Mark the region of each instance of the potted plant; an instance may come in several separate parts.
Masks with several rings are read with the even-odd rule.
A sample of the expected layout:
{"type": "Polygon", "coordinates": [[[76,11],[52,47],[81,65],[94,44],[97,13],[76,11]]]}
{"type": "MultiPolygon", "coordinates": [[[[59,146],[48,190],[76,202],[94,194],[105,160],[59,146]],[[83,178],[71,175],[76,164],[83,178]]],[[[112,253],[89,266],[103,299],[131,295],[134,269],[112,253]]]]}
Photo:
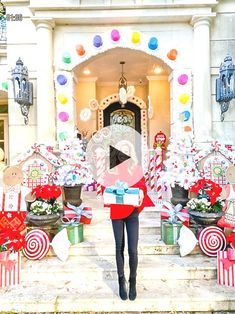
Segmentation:
{"type": "Polygon", "coordinates": [[[55,171],[52,175],[52,179],[55,184],[61,186],[63,190],[63,197],[64,205],[68,206],[68,202],[69,203],[75,206],[79,206],[82,202],[81,197],[81,189],[83,184],[87,184],[92,182],[92,179],[89,167],[86,160],[86,154],[79,139],[75,139],[70,143],[64,145],[61,149],[61,154],[60,156],[64,164],[55,171]]]}
{"type": "Polygon", "coordinates": [[[33,202],[28,207],[27,219],[32,225],[39,226],[43,226],[52,224],[57,222],[60,217],[60,213],[62,210],[62,206],[57,200],[61,194],[61,190],[59,186],[53,185],[38,185],[33,189],[31,193],[35,198],[33,202]]]}
{"type": "Polygon", "coordinates": [[[203,225],[207,225],[216,224],[220,218],[224,215],[223,206],[224,208],[224,202],[220,196],[222,189],[219,184],[214,183],[213,181],[202,178],[195,183],[190,189],[190,193],[195,193],[196,197],[191,198],[187,205],[189,212],[189,214],[194,220],[196,222],[203,225]]]}
{"type": "Polygon", "coordinates": [[[172,194],[171,202],[175,205],[180,204],[184,207],[188,201],[188,190],[191,185],[198,179],[199,175],[194,162],[194,157],[196,150],[194,146],[190,137],[184,137],[182,138],[170,138],[170,142],[168,146],[167,158],[164,163],[166,170],[163,174],[163,181],[167,184],[171,186],[172,194]]]}

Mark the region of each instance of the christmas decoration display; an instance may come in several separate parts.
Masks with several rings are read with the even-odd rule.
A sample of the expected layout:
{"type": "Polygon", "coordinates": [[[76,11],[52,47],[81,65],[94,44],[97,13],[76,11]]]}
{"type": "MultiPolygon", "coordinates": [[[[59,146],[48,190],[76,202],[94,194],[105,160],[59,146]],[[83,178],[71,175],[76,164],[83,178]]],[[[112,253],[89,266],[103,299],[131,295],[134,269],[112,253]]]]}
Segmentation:
{"type": "Polygon", "coordinates": [[[49,251],[50,247],[50,244],[51,240],[48,234],[44,231],[40,229],[35,229],[28,232],[25,237],[26,242],[26,246],[23,250],[23,252],[26,257],[31,260],[39,260],[45,257],[49,251]]]}
{"type": "Polygon", "coordinates": [[[225,174],[229,166],[235,165],[235,154],[229,150],[226,146],[221,143],[214,141],[202,150],[198,152],[195,156],[195,163],[202,176],[215,182],[221,185],[229,184],[225,174]]]}
{"type": "Polygon", "coordinates": [[[235,250],[233,249],[229,249],[226,251],[219,251],[217,257],[217,280],[219,285],[223,285],[228,286],[235,287],[235,250]]]}
{"type": "Polygon", "coordinates": [[[180,256],[183,257],[189,254],[193,251],[196,246],[198,242],[197,238],[191,230],[185,226],[181,226],[183,227],[180,230],[180,235],[178,241],[178,243],[180,247],[180,256]]]}
{"type": "Polygon", "coordinates": [[[71,244],[72,245],[79,244],[77,243],[83,242],[83,224],[79,222],[79,220],[75,218],[73,219],[69,219],[65,217],[64,216],[61,220],[62,224],[60,225],[59,230],[61,230],[65,228],[67,230],[68,238],[71,244]]]}
{"type": "Polygon", "coordinates": [[[166,153],[167,159],[164,163],[166,168],[166,172],[164,172],[162,178],[163,182],[168,182],[173,188],[176,184],[186,189],[186,190],[198,179],[199,175],[195,167],[194,159],[193,158],[195,154],[196,150],[194,145],[191,140],[190,136],[185,136],[181,138],[170,138],[170,142],[168,146],[168,152],[166,153]]]}
{"type": "Polygon", "coordinates": [[[60,150],[61,154],[60,157],[63,162],[63,166],[59,167],[56,171],[52,173],[52,179],[55,184],[61,186],[73,186],[83,184],[88,184],[92,182],[92,178],[90,172],[89,167],[86,160],[86,154],[82,147],[82,142],[78,139],[73,139],[65,144],[60,150]]]}
{"type": "Polygon", "coordinates": [[[23,185],[28,187],[31,189],[38,185],[43,185],[48,184],[49,176],[52,171],[56,168],[62,165],[62,163],[60,159],[54,155],[46,145],[34,143],[28,150],[21,154],[17,157],[16,162],[22,170],[24,176],[23,181],[23,185]]]}
{"type": "Polygon", "coordinates": [[[0,188],[0,209],[1,207],[0,215],[0,230],[8,228],[10,229],[22,231],[25,227],[26,207],[25,199],[26,195],[30,192],[30,189],[21,185],[23,181],[23,173],[20,168],[13,166],[15,167],[9,167],[4,170],[3,177],[3,182],[4,186],[0,188]]]}
{"type": "Polygon", "coordinates": [[[165,220],[167,219],[174,223],[174,219],[177,221],[181,221],[185,226],[189,226],[189,215],[187,209],[185,208],[180,204],[178,204],[175,206],[169,202],[165,201],[161,210],[160,215],[161,220],[165,220]]]}
{"type": "Polygon", "coordinates": [[[221,251],[225,250],[226,246],[226,238],[224,233],[219,227],[213,226],[209,226],[205,228],[200,232],[198,242],[199,240],[199,246],[202,252],[206,255],[212,257],[216,257],[218,252],[221,251]]]}
{"type": "Polygon", "coordinates": [[[51,245],[56,255],[61,261],[65,261],[68,259],[69,255],[69,249],[71,245],[71,244],[68,238],[67,230],[64,228],[56,234],[51,243],[51,245]]]}

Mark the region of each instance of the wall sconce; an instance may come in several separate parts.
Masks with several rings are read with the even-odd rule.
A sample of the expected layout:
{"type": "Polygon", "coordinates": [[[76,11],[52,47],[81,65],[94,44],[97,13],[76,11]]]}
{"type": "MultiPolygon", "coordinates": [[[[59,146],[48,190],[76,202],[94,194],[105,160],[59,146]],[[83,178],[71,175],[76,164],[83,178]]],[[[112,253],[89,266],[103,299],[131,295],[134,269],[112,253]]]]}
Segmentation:
{"type": "Polygon", "coordinates": [[[14,98],[15,102],[19,103],[21,108],[21,112],[24,117],[24,122],[27,126],[28,122],[29,109],[33,102],[33,85],[30,81],[29,83],[28,75],[28,71],[27,67],[23,64],[22,60],[19,58],[16,63],[16,67],[12,70],[12,77],[14,93],[14,98]]]}
{"type": "Polygon", "coordinates": [[[225,113],[229,108],[230,101],[235,98],[235,66],[233,63],[232,57],[228,54],[225,58],[223,63],[221,63],[219,73],[220,71],[219,78],[216,79],[216,101],[219,102],[221,109],[221,121],[224,121],[224,115],[225,113]]]}

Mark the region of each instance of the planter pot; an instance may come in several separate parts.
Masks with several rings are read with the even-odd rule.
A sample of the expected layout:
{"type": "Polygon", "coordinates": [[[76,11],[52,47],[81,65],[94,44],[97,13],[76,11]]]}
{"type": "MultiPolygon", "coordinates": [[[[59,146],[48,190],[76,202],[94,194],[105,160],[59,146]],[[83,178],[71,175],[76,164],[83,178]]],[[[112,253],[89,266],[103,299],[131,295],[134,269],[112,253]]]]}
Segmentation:
{"type": "Polygon", "coordinates": [[[53,225],[59,220],[60,216],[60,214],[43,215],[35,215],[29,212],[28,211],[26,218],[27,220],[31,225],[40,227],[41,226],[53,225]]]}
{"type": "Polygon", "coordinates": [[[75,206],[80,206],[82,202],[81,197],[82,184],[78,185],[72,186],[63,186],[63,191],[62,195],[63,199],[63,203],[66,207],[67,203],[69,203],[75,206]]]}
{"type": "Polygon", "coordinates": [[[225,214],[223,211],[216,213],[203,213],[196,211],[190,210],[189,208],[189,214],[192,219],[197,223],[201,225],[216,225],[217,223],[220,219],[225,214]]]}
{"type": "Polygon", "coordinates": [[[174,185],[176,186],[171,188],[172,192],[172,193],[171,203],[174,205],[181,204],[183,207],[186,206],[187,202],[189,201],[188,194],[188,190],[186,190],[182,187],[178,185],[174,185]]]}

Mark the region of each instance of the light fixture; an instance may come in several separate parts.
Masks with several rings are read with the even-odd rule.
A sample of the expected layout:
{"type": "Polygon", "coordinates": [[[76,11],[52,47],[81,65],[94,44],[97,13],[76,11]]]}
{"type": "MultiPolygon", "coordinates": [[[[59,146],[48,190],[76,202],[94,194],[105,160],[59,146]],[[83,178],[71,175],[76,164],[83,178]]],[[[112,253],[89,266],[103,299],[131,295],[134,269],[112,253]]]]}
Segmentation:
{"type": "Polygon", "coordinates": [[[28,124],[29,107],[33,104],[33,85],[29,80],[28,75],[28,71],[27,67],[23,64],[22,60],[19,58],[16,63],[16,67],[12,70],[12,77],[14,93],[14,98],[15,102],[19,103],[21,108],[21,112],[24,117],[24,124],[28,124]]]}
{"type": "Polygon", "coordinates": [[[163,69],[159,66],[156,66],[154,69],[154,73],[156,74],[160,74],[161,73],[163,69]]]}
{"type": "Polygon", "coordinates": [[[216,79],[216,101],[219,102],[221,110],[221,121],[224,121],[224,115],[225,113],[229,108],[230,101],[235,98],[235,66],[233,63],[232,57],[228,54],[225,58],[223,63],[221,63],[219,73],[219,78],[216,79]]]}
{"type": "Polygon", "coordinates": [[[123,67],[125,63],[126,62],[122,61],[120,63],[122,68],[121,72],[121,76],[119,80],[119,103],[120,103],[122,108],[124,108],[126,103],[127,103],[127,80],[124,75],[123,68],[123,67]]]}
{"type": "Polygon", "coordinates": [[[85,69],[83,72],[84,75],[88,75],[92,72],[88,69],[85,69]]]}

